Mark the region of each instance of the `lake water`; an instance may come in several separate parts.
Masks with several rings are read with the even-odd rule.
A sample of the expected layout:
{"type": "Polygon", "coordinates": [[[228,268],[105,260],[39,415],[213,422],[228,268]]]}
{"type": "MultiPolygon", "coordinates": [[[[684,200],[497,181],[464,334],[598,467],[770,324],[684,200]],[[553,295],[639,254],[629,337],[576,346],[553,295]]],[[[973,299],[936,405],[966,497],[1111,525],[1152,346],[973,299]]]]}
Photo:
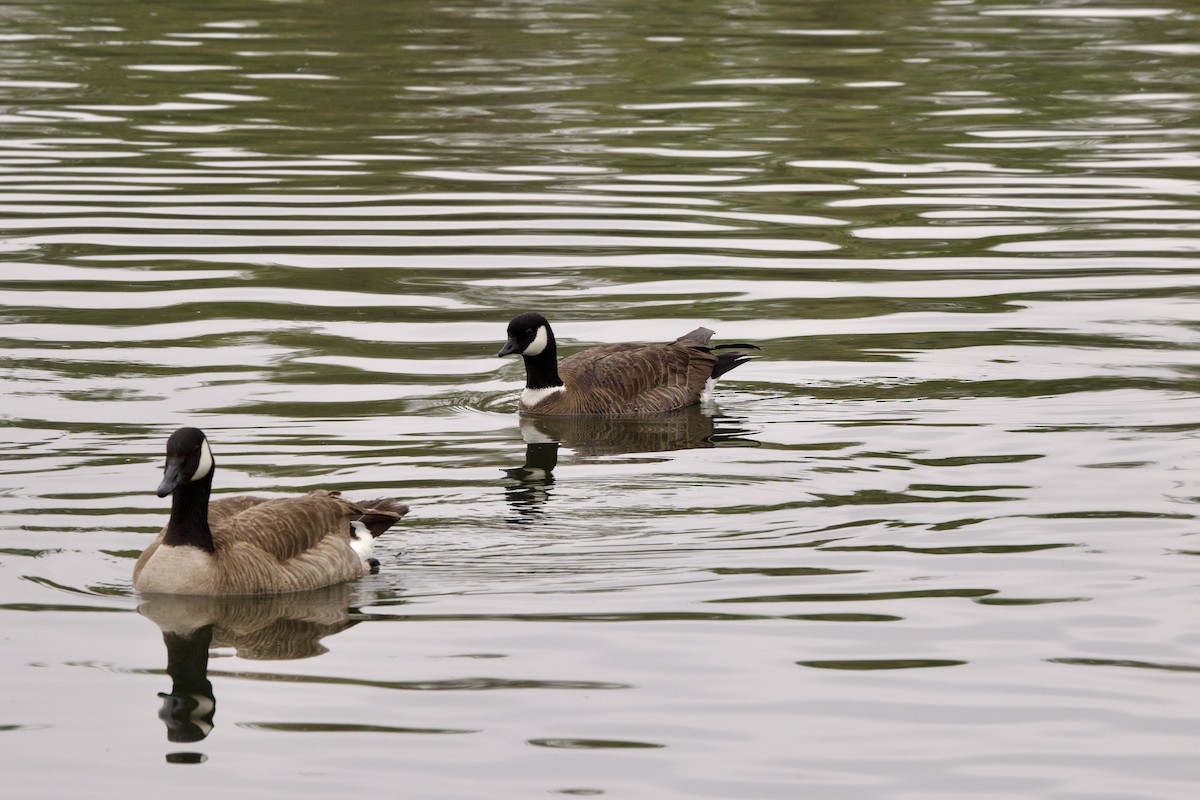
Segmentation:
{"type": "Polygon", "coordinates": [[[1200,15],[1192,3],[1113,0],[570,3],[559,0],[134,3],[9,3],[0,12],[0,640],[0,760],[8,798],[178,796],[490,798],[1030,798],[1132,800],[1194,797],[1200,780],[1200,412],[1200,15]],[[129,585],[133,560],[165,521],[168,502],[155,497],[166,435],[185,423],[206,429],[217,457],[217,494],[340,488],[352,496],[397,495],[414,510],[381,545],[379,574],[311,596],[218,602],[138,598],[129,585]],[[521,364],[496,358],[509,317],[532,308],[553,320],[563,353],[594,343],[669,340],[702,324],[763,351],[721,383],[716,406],[637,422],[518,420],[521,364]]]}

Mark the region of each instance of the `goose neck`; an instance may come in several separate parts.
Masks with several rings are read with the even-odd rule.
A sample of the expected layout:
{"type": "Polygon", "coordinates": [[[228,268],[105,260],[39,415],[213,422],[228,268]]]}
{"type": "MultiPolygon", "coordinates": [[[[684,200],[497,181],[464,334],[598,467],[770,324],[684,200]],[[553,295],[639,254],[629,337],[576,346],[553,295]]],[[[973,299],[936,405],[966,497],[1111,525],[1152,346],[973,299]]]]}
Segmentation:
{"type": "Polygon", "coordinates": [[[172,492],[172,506],[166,534],[163,541],[166,545],[188,545],[197,547],[210,553],[214,551],[212,536],[208,520],[208,506],[212,483],[212,469],[203,479],[182,484],[172,492]]]}
{"type": "Polygon", "coordinates": [[[541,389],[563,386],[563,383],[558,373],[556,356],[553,347],[548,347],[538,355],[524,357],[527,377],[526,389],[541,389]]]}

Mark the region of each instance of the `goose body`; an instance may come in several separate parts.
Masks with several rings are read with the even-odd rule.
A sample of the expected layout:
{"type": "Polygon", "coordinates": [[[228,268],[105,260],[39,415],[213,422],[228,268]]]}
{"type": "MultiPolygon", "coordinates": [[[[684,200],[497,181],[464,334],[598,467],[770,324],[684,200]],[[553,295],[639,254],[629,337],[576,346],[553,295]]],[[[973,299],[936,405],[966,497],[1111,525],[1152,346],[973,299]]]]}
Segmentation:
{"type": "Polygon", "coordinates": [[[508,326],[508,340],[498,355],[521,354],[526,368],[527,381],[519,402],[519,411],[532,414],[589,416],[651,414],[675,410],[700,403],[719,377],[751,358],[743,352],[716,353],[723,348],[758,348],[749,344],[709,345],[714,331],[701,327],[669,343],[603,345],[583,350],[558,362],[555,337],[546,318],[539,314],[529,313],[516,316],[508,326]]]}
{"type": "Polygon", "coordinates": [[[299,497],[276,499],[240,496],[209,502],[215,465],[205,435],[197,428],[181,428],[169,439],[164,479],[158,490],[159,496],[172,495],[171,518],[153,543],[141,554],[134,568],[133,585],[140,592],[197,595],[259,594],[307,590],[355,579],[370,571],[372,541],[408,512],[407,506],[388,499],[357,503],[345,500],[337,492],[318,490],[299,497]]]}

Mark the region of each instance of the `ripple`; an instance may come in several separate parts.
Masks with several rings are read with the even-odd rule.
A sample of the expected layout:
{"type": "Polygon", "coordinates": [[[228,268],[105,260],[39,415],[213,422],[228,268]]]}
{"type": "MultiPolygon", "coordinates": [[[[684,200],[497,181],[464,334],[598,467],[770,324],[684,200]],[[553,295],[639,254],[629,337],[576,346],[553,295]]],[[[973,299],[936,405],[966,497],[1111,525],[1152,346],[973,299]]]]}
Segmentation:
{"type": "Polygon", "coordinates": [[[940,659],[874,659],[870,660],[803,661],[795,662],[801,666],[823,669],[858,671],[919,669],[966,665],[967,661],[940,659]]]}
{"type": "Polygon", "coordinates": [[[93,247],[152,248],[178,248],[182,250],[279,247],[311,248],[315,247],[344,248],[463,248],[484,247],[521,249],[595,247],[632,247],[657,249],[686,248],[780,252],[812,252],[839,249],[836,244],[798,239],[729,238],[725,239],[710,238],[701,242],[661,237],[496,235],[442,237],[365,235],[350,237],[327,234],[323,236],[231,236],[194,234],[188,235],[154,234],[134,236],[76,232],[20,237],[9,240],[15,247],[33,247],[57,244],[89,245],[93,247]]]}
{"type": "Polygon", "coordinates": [[[1160,663],[1144,661],[1115,659],[1079,658],[1053,658],[1046,660],[1051,663],[1081,666],[1101,666],[1153,670],[1160,670],[1170,672],[1195,673],[1200,672],[1200,665],[1187,664],[1160,663]]]}
{"type": "Polygon", "coordinates": [[[1179,11],[1169,8],[1114,8],[1083,7],[1079,8],[1026,8],[988,9],[978,12],[984,16],[1000,16],[1021,17],[1019,16],[1107,19],[1158,17],[1176,15],[1179,11]]]}
{"type": "Polygon", "coordinates": [[[363,724],[351,724],[288,722],[237,722],[238,726],[246,729],[292,733],[366,733],[370,734],[381,733],[417,734],[422,735],[466,734],[479,732],[478,730],[437,728],[403,727],[363,724]]]}
{"type": "Polygon", "coordinates": [[[1007,242],[994,245],[994,249],[999,252],[1036,253],[1121,252],[1186,253],[1200,252],[1200,239],[1156,237],[1144,239],[1131,239],[1104,238],[1085,240],[1075,240],[1059,239],[1028,242],[1007,242]]]}
{"type": "Polygon", "coordinates": [[[637,749],[655,749],[667,747],[663,744],[627,740],[568,738],[557,737],[549,738],[529,739],[528,743],[536,746],[559,749],[580,750],[637,749]]]}

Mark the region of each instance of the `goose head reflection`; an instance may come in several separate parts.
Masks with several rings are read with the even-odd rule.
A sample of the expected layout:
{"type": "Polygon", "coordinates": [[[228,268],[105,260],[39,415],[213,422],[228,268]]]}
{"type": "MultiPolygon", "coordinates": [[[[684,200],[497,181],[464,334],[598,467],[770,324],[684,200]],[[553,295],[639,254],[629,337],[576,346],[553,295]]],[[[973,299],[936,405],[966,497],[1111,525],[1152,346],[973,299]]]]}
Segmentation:
{"type": "Polygon", "coordinates": [[[568,448],[578,461],[600,456],[611,462],[614,456],[630,456],[617,461],[664,461],[666,457],[652,454],[684,449],[723,446],[758,446],[745,419],[714,414],[710,407],[692,406],[681,410],[648,416],[606,417],[573,417],[521,416],[520,431],[526,445],[526,457],[523,466],[503,469],[505,496],[515,514],[507,521],[516,524],[529,524],[545,513],[545,508],[552,495],[560,447],[568,448]]]}
{"type": "MultiPolygon", "coordinates": [[[[163,702],[158,715],[167,728],[167,740],[178,743],[193,743],[205,739],[213,729],[217,701],[207,672],[211,650],[232,648],[240,658],[255,660],[289,660],[307,658],[328,652],[321,640],[356,624],[350,617],[351,584],[341,584],[312,591],[280,595],[208,597],[173,595],[145,595],[137,610],[160,628],[167,651],[167,672],[172,682],[170,693],[158,693],[163,702]]],[[[168,762],[189,764],[205,758],[199,754],[169,753],[168,762]]]]}

